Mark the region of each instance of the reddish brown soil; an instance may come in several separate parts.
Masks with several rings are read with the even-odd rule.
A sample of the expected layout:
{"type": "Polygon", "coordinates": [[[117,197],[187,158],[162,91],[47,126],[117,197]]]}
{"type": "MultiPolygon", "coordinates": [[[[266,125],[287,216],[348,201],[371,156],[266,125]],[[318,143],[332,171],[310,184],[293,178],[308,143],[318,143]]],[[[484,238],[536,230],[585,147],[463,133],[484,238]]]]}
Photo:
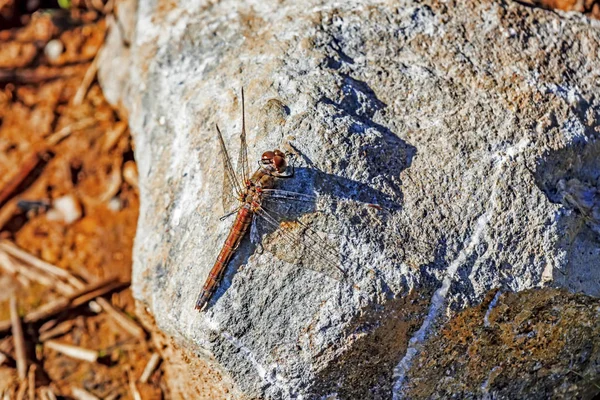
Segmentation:
{"type": "MultiPolygon", "coordinates": [[[[81,83],[105,38],[105,14],[110,11],[110,1],[73,1],[70,10],[60,9],[55,1],[40,1],[40,5],[55,8],[27,10],[24,2],[10,1],[0,2],[0,29],[0,45],[0,237],[36,257],[68,271],[84,282],[91,283],[114,276],[127,283],[130,279],[132,251],[139,205],[133,145],[126,123],[107,102],[95,79],[89,87],[81,83]],[[81,212],[73,221],[66,221],[56,210],[55,203],[60,197],[72,200],[70,209],[81,212]],[[73,104],[78,88],[86,93],[80,104],[73,104]],[[59,49],[55,55],[47,52],[57,44],[59,49]]],[[[85,305],[36,324],[24,324],[27,364],[35,366],[36,399],[48,387],[58,396],[71,397],[73,388],[82,388],[100,398],[133,398],[132,380],[143,399],[164,398],[160,365],[146,384],[138,380],[153,351],[149,342],[131,335],[104,312],[94,312],[85,305]],[[42,345],[39,336],[41,324],[50,320],[53,324],[68,323],[69,331],[52,339],[58,342],[100,351],[98,362],[83,361],[63,355],[42,345]]],[[[16,293],[20,315],[25,315],[47,303],[65,296],[57,287],[40,283],[19,274],[11,274],[0,264],[0,321],[9,320],[8,298],[16,293]]],[[[9,357],[0,366],[0,393],[7,392],[16,397],[25,384],[16,377],[14,341],[9,332],[0,333],[0,352],[9,357]]],[[[103,296],[135,322],[133,301],[129,289],[103,296]]]]}

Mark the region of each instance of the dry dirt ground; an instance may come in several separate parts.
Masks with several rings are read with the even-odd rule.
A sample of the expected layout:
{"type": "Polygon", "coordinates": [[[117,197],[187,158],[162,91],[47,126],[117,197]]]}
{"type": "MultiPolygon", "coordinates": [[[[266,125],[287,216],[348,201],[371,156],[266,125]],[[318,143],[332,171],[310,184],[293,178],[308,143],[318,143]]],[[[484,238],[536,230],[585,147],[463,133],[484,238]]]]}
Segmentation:
{"type": "Polygon", "coordinates": [[[107,14],[112,13],[112,2],[99,0],[83,1],[0,1],[0,289],[0,398],[133,398],[152,399],[165,397],[160,362],[141,377],[151,358],[155,364],[154,350],[133,314],[134,305],[128,285],[130,278],[131,254],[139,203],[133,145],[125,120],[105,100],[95,78],[95,57],[104,40],[107,14]],[[11,298],[14,317],[22,319],[22,335],[11,321],[11,298]]]}

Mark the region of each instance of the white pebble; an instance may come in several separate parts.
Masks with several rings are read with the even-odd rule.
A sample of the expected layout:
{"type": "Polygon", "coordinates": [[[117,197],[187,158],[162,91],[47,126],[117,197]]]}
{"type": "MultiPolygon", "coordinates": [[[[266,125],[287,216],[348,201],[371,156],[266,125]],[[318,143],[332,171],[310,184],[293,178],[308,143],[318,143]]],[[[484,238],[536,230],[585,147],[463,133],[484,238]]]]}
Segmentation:
{"type": "Polygon", "coordinates": [[[51,61],[56,61],[60,56],[63,53],[64,47],[63,43],[61,41],[57,39],[53,39],[47,43],[45,47],[44,52],[47,58],[51,61]]]}

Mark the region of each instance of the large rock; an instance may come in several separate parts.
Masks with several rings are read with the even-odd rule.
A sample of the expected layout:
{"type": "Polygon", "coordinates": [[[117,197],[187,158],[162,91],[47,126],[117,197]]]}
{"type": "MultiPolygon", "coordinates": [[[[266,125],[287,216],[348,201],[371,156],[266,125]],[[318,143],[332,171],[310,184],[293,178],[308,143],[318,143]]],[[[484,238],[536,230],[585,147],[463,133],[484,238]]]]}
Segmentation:
{"type": "MultiPolygon", "coordinates": [[[[134,32],[113,28],[100,72],[109,98],[126,106],[135,138],[142,199],[134,265],[134,295],[160,328],[201,361],[189,375],[220,376],[225,383],[197,384],[189,393],[211,397],[311,398],[315,397],[374,398],[402,397],[410,380],[410,370],[426,339],[454,312],[479,303],[490,289],[517,291],[550,284],[596,296],[600,294],[599,110],[598,74],[592,61],[598,59],[599,24],[582,16],[559,14],[501,1],[367,1],[356,2],[226,1],[217,2],[147,1],[138,4],[134,32]],[[279,146],[298,150],[296,177],[282,182],[280,187],[318,195],[317,212],[290,207],[291,212],[320,232],[349,276],[341,281],[286,261],[284,251],[270,253],[243,241],[211,305],[201,313],[194,309],[195,300],[233,221],[220,222],[223,175],[214,125],[219,122],[233,158],[237,160],[241,87],[245,88],[249,157],[254,167],[262,152],[279,146]],[[116,79],[128,59],[128,74],[116,79]]],[[[330,261],[313,259],[304,266],[319,268],[330,261]]]]}

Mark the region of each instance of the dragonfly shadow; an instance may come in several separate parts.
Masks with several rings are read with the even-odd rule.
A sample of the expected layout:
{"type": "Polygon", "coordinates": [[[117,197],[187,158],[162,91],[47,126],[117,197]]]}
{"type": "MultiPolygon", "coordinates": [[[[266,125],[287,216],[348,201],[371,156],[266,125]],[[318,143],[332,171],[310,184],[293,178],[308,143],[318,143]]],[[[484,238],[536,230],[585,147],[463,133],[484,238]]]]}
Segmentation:
{"type": "MultiPolygon", "coordinates": [[[[416,153],[416,148],[400,138],[391,129],[374,120],[376,116],[385,117],[387,105],[379,99],[373,89],[365,82],[354,78],[347,74],[339,74],[343,80],[340,99],[336,101],[325,96],[318,101],[321,107],[329,108],[325,113],[332,113],[333,120],[349,119],[350,121],[345,140],[352,153],[360,155],[364,162],[363,166],[365,175],[372,181],[377,180],[389,187],[391,195],[374,197],[384,200],[391,209],[397,209],[393,203],[402,203],[402,195],[400,173],[411,165],[416,153]],[[354,134],[363,136],[357,148],[351,138],[354,134]]],[[[335,176],[329,176],[329,181],[336,182],[336,186],[352,188],[358,186],[352,182],[345,182],[335,176]]],[[[340,167],[344,169],[348,161],[342,160],[340,167]]],[[[372,190],[363,196],[376,194],[372,190]]],[[[367,189],[364,184],[361,189],[367,189]]]]}
{"type": "MultiPolygon", "coordinates": [[[[344,143],[347,154],[336,158],[335,170],[345,171],[354,168],[363,168],[360,181],[324,172],[305,154],[290,143],[303,166],[294,167],[294,175],[288,179],[277,179],[275,189],[303,194],[302,199],[280,199],[276,202],[266,196],[263,202],[264,212],[254,216],[263,223],[256,223],[254,235],[246,234],[227,268],[223,280],[207,305],[213,306],[229,288],[239,268],[247,263],[249,258],[258,251],[266,250],[280,259],[289,262],[285,257],[296,251],[314,255],[312,259],[305,260],[303,267],[324,272],[313,266],[321,264],[339,264],[338,259],[339,250],[332,246],[320,243],[331,220],[322,219],[319,227],[305,221],[317,221],[305,215],[323,211],[338,214],[335,218],[347,220],[337,225],[342,226],[348,222],[359,227],[370,222],[362,212],[366,208],[381,210],[383,215],[401,210],[403,201],[400,175],[403,170],[409,168],[416,153],[416,148],[401,139],[387,127],[375,121],[376,116],[385,116],[386,105],[367,84],[348,75],[341,74],[343,81],[341,98],[337,101],[325,96],[318,101],[317,107],[335,121],[340,119],[349,120],[348,131],[339,137],[344,143]],[[266,242],[276,243],[277,250],[273,251],[266,242]],[[327,205],[322,211],[319,204],[322,198],[327,205]],[[352,135],[361,135],[358,141],[352,139],[352,135]],[[278,234],[281,239],[270,240],[278,234]],[[354,203],[353,207],[345,207],[349,203],[354,203]],[[287,247],[281,244],[288,240],[287,247]],[[248,240],[248,236],[253,236],[253,240],[248,240]],[[296,246],[295,239],[301,245],[296,246]]],[[[233,224],[233,216],[222,223],[233,224]]],[[[329,132],[331,136],[340,132],[329,132]]]]}

